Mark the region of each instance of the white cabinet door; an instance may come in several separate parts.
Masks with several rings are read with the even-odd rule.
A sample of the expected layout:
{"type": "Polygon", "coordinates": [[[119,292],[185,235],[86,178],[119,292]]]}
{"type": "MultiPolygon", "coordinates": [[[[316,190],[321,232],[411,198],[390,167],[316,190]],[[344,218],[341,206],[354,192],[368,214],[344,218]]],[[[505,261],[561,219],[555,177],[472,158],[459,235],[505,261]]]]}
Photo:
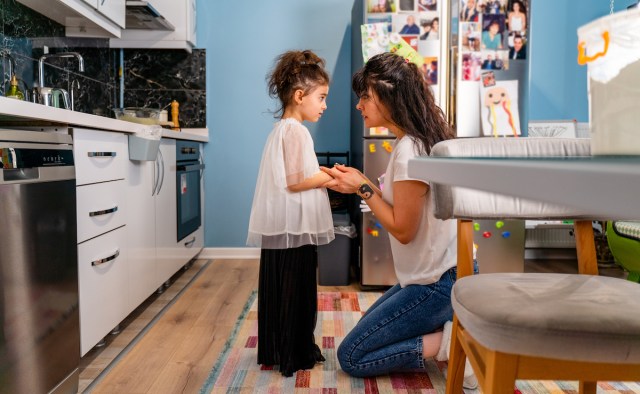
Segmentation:
{"type": "Polygon", "coordinates": [[[125,226],[78,245],[78,265],[81,341],[81,355],[84,355],[126,317],[128,313],[127,286],[127,258],[126,235],[125,226]]]}
{"type": "Polygon", "coordinates": [[[125,0],[98,0],[97,4],[97,8],[99,12],[121,27],[125,29],[125,0]]]}
{"type": "Polygon", "coordinates": [[[196,16],[196,0],[189,0],[187,12],[187,27],[186,25],[187,36],[186,38],[189,43],[194,46],[196,45],[196,39],[197,35],[196,33],[197,29],[196,16]]]}
{"type": "Polygon", "coordinates": [[[128,265],[129,285],[128,290],[130,311],[134,310],[156,290],[163,282],[157,273],[155,230],[156,232],[155,209],[155,191],[158,178],[158,161],[154,162],[146,161],[129,161],[127,168],[127,188],[126,193],[128,210],[131,214],[127,218],[127,237],[129,252],[129,261],[128,265]]]}
{"type": "Polygon", "coordinates": [[[83,1],[91,6],[96,9],[98,8],[98,0],[83,0],[83,1]]]}
{"type": "Polygon", "coordinates": [[[155,198],[156,202],[155,206],[156,214],[156,249],[157,257],[156,259],[159,276],[162,281],[166,281],[179,269],[186,263],[177,246],[177,222],[176,151],[176,141],[172,139],[163,139],[160,146],[161,169],[159,190],[155,198]]]}
{"type": "Polygon", "coordinates": [[[190,52],[196,44],[196,0],[153,0],[152,4],[157,11],[170,23],[174,26],[175,30],[171,31],[163,30],[151,30],[129,29],[122,30],[120,39],[110,39],[110,47],[115,48],[136,48],[159,49],[184,49],[190,52]]]}

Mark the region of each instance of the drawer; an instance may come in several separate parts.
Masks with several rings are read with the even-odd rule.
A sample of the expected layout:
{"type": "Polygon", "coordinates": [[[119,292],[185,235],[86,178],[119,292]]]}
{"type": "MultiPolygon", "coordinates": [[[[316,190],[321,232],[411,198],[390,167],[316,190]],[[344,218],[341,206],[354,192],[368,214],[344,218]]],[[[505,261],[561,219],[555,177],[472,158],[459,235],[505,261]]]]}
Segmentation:
{"type": "Polygon", "coordinates": [[[85,354],[125,318],[128,313],[128,298],[127,291],[128,287],[126,235],[125,226],[79,245],[78,246],[78,274],[80,313],[81,355],[85,354]]]}
{"type": "Polygon", "coordinates": [[[84,129],[73,128],[74,148],[74,153],[76,173],[76,184],[81,185],[114,180],[125,178],[126,170],[126,165],[128,158],[128,142],[127,135],[122,133],[101,131],[84,129]]]}
{"type": "Polygon", "coordinates": [[[77,203],[77,225],[78,243],[80,243],[121,226],[125,224],[126,213],[125,180],[121,180],[85,185],[76,187],[77,203]]]}

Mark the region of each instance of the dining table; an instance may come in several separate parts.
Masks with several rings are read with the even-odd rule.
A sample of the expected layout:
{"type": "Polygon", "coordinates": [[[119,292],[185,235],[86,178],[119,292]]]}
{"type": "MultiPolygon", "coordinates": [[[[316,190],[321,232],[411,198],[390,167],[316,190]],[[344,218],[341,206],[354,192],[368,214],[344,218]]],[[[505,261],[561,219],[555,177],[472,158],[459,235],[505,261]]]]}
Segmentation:
{"type": "Polygon", "coordinates": [[[560,157],[449,157],[419,156],[409,160],[408,173],[410,177],[430,182],[474,189],[533,200],[580,208],[603,220],[640,220],[640,156],[612,156],[560,157]]]}

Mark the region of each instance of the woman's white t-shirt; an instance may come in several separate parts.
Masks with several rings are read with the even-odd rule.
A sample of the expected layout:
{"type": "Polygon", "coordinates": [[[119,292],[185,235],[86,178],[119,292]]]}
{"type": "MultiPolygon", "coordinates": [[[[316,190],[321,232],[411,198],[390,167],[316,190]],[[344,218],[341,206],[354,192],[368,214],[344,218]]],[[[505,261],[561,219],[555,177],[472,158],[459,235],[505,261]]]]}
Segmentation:
{"type": "Polygon", "coordinates": [[[276,123],[266,142],[259,171],[250,218],[247,245],[270,249],[279,249],[294,248],[310,244],[321,245],[331,242],[334,238],[333,221],[327,191],[323,187],[299,192],[291,192],[286,186],[296,184],[320,172],[319,166],[311,136],[307,128],[294,118],[285,118],[276,123]]]}
{"type": "MultiPolygon", "coordinates": [[[[444,272],[457,265],[457,230],[455,220],[444,220],[436,219],[433,214],[433,203],[430,189],[424,198],[424,207],[417,234],[411,242],[405,245],[401,244],[397,239],[390,234],[391,247],[396,275],[402,287],[413,284],[425,285],[435,283],[444,272]]],[[[408,160],[420,155],[412,137],[406,135],[396,141],[387,168],[384,179],[383,198],[387,203],[393,205],[394,182],[413,180],[429,184],[423,180],[408,177],[408,160]]]]}

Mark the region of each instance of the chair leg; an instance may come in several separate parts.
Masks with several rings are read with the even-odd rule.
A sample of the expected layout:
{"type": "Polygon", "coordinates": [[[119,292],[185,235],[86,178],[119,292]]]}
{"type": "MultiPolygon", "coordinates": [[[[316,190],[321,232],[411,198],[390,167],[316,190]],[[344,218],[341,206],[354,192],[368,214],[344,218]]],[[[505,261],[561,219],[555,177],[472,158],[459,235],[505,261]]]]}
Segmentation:
{"type": "Polygon", "coordinates": [[[486,372],[484,384],[482,388],[484,392],[488,393],[503,394],[512,394],[514,391],[518,367],[519,357],[515,355],[491,351],[485,360],[486,364],[486,372]]]}
{"type": "Polygon", "coordinates": [[[581,394],[596,394],[597,390],[597,382],[588,382],[580,381],[579,384],[579,388],[578,392],[581,394]]]}
{"type": "Polygon", "coordinates": [[[463,219],[458,219],[457,224],[457,232],[458,236],[457,243],[457,252],[458,256],[457,265],[457,279],[461,278],[465,276],[473,275],[473,223],[471,220],[463,219]]]}
{"type": "Polygon", "coordinates": [[[463,392],[463,384],[465,364],[466,356],[462,347],[458,339],[458,335],[459,323],[457,317],[454,315],[451,336],[451,345],[448,363],[448,369],[446,385],[446,394],[458,394],[463,392]]]}
{"type": "Polygon", "coordinates": [[[581,220],[574,221],[574,229],[576,241],[576,248],[578,260],[578,269],[580,274],[598,275],[597,256],[596,258],[595,243],[593,233],[593,229],[591,221],[581,220]]]}

